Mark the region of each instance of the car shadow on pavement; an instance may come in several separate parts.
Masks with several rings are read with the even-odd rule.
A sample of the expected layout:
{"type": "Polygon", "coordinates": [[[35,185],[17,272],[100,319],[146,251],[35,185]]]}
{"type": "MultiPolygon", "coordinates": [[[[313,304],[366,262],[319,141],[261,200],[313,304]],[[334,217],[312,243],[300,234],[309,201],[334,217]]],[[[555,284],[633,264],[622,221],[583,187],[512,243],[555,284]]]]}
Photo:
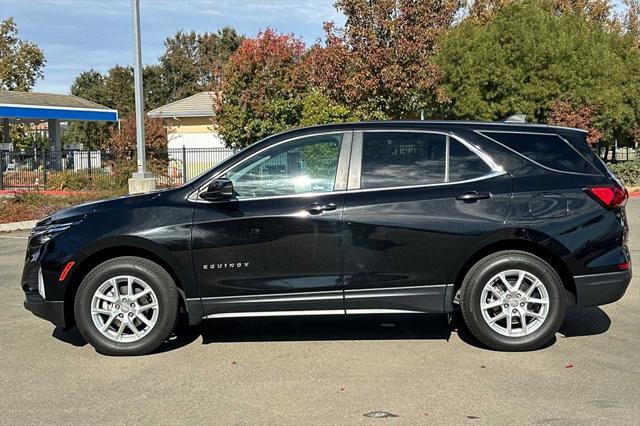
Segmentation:
{"type": "MultiPolygon", "coordinates": [[[[603,334],[610,328],[611,322],[610,318],[603,310],[598,307],[594,307],[579,309],[572,307],[568,307],[566,312],[565,319],[559,330],[560,338],[568,338],[603,334]]],[[[491,350],[473,336],[469,330],[464,325],[463,320],[459,312],[453,315],[452,326],[453,329],[464,342],[482,349],[491,350]]],[[[556,336],[540,349],[544,349],[554,345],[558,337],[556,336]]]]}
{"type": "MultiPolygon", "coordinates": [[[[450,322],[447,315],[376,315],[334,316],[272,317],[248,318],[233,318],[206,320],[197,326],[188,326],[184,323],[179,324],[174,334],[166,342],[153,352],[157,354],[178,349],[195,341],[200,337],[204,345],[209,344],[239,342],[371,340],[448,340],[454,331],[463,342],[479,348],[489,350],[470,333],[464,325],[460,313],[455,312],[450,322]]],[[[608,315],[599,307],[583,309],[568,308],[565,320],[558,332],[565,338],[602,334],[609,329],[611,321],[608,315]]],[[[87,344],[75,326],[67,331],[57,326],[52,334],[54,338],[77,347],[83,346],[87,344]]],[[[556,342],[555,338],[544,347],[550,347],[556,342]]]]}
{"type": "Polygon", "coordinates": [[[77,347],[81,347],[87,345],[86,341],[80,333],[76,326],[66,330],[61,327],[55,327],[51,336],[59,340],[77,347]]]}
{"type": "Polygon", "coordinates": [[[354,340],[366,340],[449,339],[451,332],[446,315],[359,315],[350,317],[346,316],[265,317],[259,318],[243,318],[208,320],[200,325],[203,344],[229,342],[301,341],[354,340]]]}
{"type": "Polygon", "coordinates": [[[599,307],[594,307],[579,309],[568,307],[566,314],[565,319],[559,331],[564,337],[574,337],[596,335],[604,333],[610,328],[611,320],[609,316],[599,307]]]}

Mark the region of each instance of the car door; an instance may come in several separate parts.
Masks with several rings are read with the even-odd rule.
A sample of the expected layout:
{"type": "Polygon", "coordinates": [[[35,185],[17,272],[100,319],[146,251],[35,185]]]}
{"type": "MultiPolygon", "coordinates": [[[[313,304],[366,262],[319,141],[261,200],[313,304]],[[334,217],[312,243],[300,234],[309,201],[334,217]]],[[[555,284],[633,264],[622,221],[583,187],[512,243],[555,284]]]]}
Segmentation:
{"type": "Polygon", "coordinates": [[[341,223],[351,143],[351,132],[335,132],[323,134],[313,134],[273,144],[228,169],[217,177],[232,180],[235,198],[225,202],[208,202],[199,198],[195,206],[192,239],[193,262],[206,316],[220,316],[248,313],[259,315],[270,315],[291,311],[310,310],[319,313],[344,312],[342,285],[341,223]]]}
{"type": "Polygon", "coordinates": [[[347,313],[379,311],[443,312],[446,293],[454,290],[452,272],[461,259],[466,259],[473,247],[483,239],[500,229],[507,213],[511,191],[511,178],[475,147],[459,138],[446,132],[398,131],[366,131],[354,133],[353,147],[347,195],[345,199],[343,241],[345,292],[345,306],[347,313]]]}

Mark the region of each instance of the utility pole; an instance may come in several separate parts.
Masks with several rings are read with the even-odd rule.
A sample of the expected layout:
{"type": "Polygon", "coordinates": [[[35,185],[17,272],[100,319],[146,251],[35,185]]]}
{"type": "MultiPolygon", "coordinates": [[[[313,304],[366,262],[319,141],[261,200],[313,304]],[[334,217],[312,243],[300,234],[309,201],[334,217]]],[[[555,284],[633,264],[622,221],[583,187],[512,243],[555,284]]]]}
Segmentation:
{"type": "Polygon", "coordinates": [[[142,66],[141,41],[140,28],[140,15],[139,0],[131,0],[132,8],[132,19],[134,50],[134,77],[135,99],[137,159],[137,172],[133,173],[132,177],[129,181],[129,194],[153,191],[156,187],[156,182],[151,173],[146,171],[146,164],[144,122],[144,100],[143,89],[142,66]]]}

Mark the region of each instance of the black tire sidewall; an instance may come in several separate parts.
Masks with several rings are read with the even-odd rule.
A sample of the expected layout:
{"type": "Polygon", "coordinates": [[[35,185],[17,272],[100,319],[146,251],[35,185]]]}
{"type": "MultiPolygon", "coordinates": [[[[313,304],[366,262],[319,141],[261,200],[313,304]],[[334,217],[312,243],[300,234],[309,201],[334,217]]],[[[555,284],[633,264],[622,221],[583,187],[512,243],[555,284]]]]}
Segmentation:
{"type": "Polygon", "coordinates": [[[472,333],[483,343],[491,348],[501,350],[532,350],[542,347],[552,339],[564,319],[566,307],[564,288],[558,275],[553,268],[541,259],[525,253],[513,253],[493,256],[478,263],[470,272],[464,282],[461,294],[461,302],[463,309],[463,316],[472,333]],[[533,274],[543,283],[549,295],[549,312],[543,324],[535,331],[529,335],[518,337],[503,336],[492,329],[483,318],[480,306],[482,290],[487,282],[500,272],[510,269],[519,269],[533,274]]]}
{"type": "Polygon", "coordinates": [[[128,257],[113,259],[100,264],[87,275],[82,282],[76,295],[74,308],[77,326],[85,339],[100,353],[111,355],[138,355],[150,352],[162,344],[171,332],[175,324],[177,313],[177,299],[175,286],[171,277],[162,267],[145,259],[139,258],[128,257]],[[94,325],[91,315],[91,301],[98,287],[111,278],[122,275],[129,275],[139,278],[149,285],[157,297],[159,308],[158,319],[150,332],[139,340],[135,342],[116,342],[103,335],[94,325]]]}

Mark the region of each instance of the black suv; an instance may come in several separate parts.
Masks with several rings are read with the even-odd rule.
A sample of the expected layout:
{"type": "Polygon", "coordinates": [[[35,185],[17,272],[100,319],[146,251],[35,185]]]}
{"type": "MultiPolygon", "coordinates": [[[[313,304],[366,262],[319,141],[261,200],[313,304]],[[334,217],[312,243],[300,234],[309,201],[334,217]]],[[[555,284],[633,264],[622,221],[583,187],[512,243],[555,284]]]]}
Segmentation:
{"type": "Polygon", "coordinates": [[[626,244],[628,229],[624,208],[628,192],[589,148],[583,130],[524,124],[419,121],[354,123],[303,128],[269,137],[255,144],[179,188],[85,204],[59,212],[39,222],[30,237],[22,281],[27,309],[61,327],[77,326],[87,341],[103,354],[143,354],[153,350],[169,337],[181,313],[194,325],[206,318],[377,313],[452,313],[458,304],[468,328],[483,344],[498,350],[533,350],[550,341],[562,323],[567,305],[582,307],[611,303],[621,298],[631,279],[630,257],[626,244]]]}

